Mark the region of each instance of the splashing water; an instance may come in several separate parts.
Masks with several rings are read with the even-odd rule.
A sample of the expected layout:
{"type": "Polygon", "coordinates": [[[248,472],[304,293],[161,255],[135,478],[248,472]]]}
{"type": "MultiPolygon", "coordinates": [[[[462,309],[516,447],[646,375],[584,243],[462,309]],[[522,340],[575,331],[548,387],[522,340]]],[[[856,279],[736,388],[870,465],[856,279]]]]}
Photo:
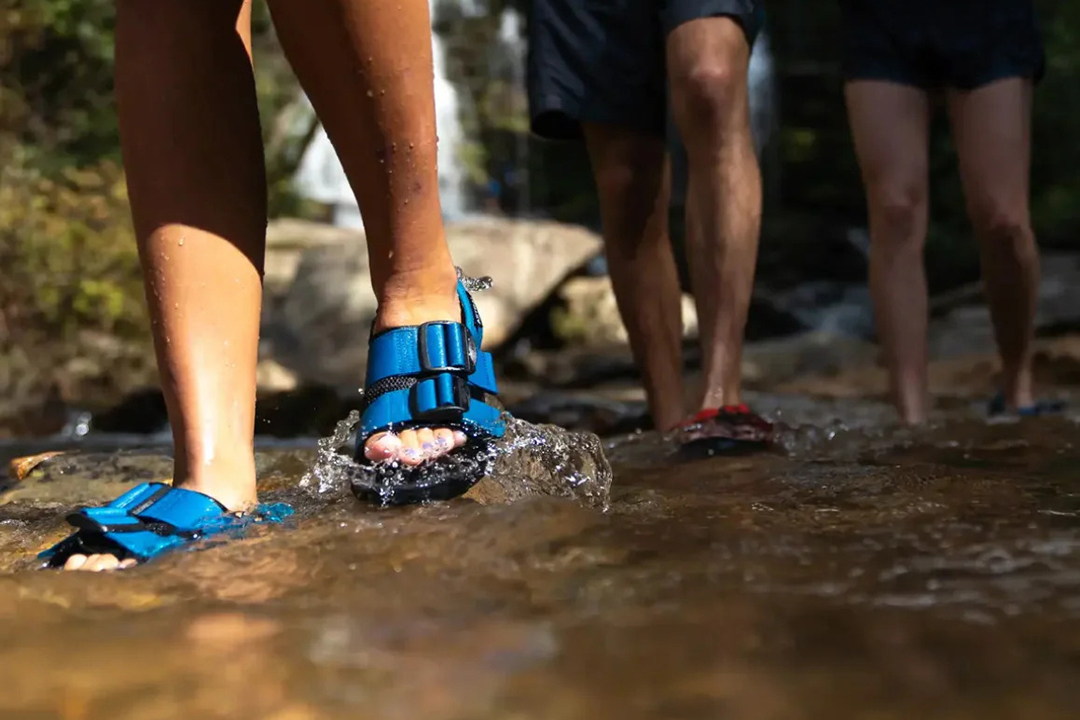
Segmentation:
{"type": "Polygon", "coordinates": [[[490,276],[483,276],[476,278],[466,276],[461,268],[456,268],[458,280],[462,282],[466,289],[470,292],[480,292],[488,290],[492,288],[494,283],[490,276]]]}
{"type": "Polygon", "coordinates": [[[609,502],[612,472],[603,454],[599,439],[595,435],[568,432],[554,426],[537,426],[504,414],[506,433],[504,437],[484,445],[475,453],[450,453],[437,462],[409,468],[397,462],[363,465],[352,459],[353,438],[361,417],[355,410],[339,423],[332,435],[319,441],[315,463],[301,480],[300,486],[321,495],[344,495],[350,490],[379,496],[385,504],[404,481],[421,488],[439,485],[451,476],[482,477],[496,487],[498,498],[508,502],[541,495],[563,497],[605,511],[609,502]]]}
{"type": "MultiPolygon", "coordinates": [[[[568,432],[554,426],[536,426],[506,414],[501,417],[507,429],[504,437],[465,452],[453,452],[434,462],[412,467],[394,461],[370,465],[358,463],[354,459],[356,429],[360,422],[360,412],[354,411],[338,424],[330,437],[319,440],[315,464],[302,478],[300,485],[321,495],[344,493],[350,489],[355,493],[379,497],[385,505],[398,487],[407,482],[418,489],[440,485],[452,477],[480,477],[491,481],[503,501],[512,501],[539,494],[569,498],[598,509],[607,510],[612,473],[596,435],[568,432]]],[[[456,267],[459,279],[471,293],[487,290],[494,286],[491,277],[470,278],[456,267]]]]}
{"type": "Polygon", "coordinates": [[[351,458],[351,452],[346,454],[340,451],[344,447],[352,448],[354,444],[355,430],[360,421],[360,413],[354,409],[346,418],[338,422],[333,433],[330,437],[320,439],[317,444],[316,460],[311,469],[303,475],[299,484],[303,488],[311,490],[321,495],[333,493],[341,493],[348,488],[348,479],[353,471],[360,466],[351,458]]]}

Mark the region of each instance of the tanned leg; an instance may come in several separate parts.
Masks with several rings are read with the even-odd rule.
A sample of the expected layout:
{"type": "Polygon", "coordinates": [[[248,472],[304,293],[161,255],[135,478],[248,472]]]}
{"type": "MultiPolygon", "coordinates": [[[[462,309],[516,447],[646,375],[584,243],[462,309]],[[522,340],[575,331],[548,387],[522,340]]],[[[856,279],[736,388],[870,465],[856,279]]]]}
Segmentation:
{"type": "Polygon", "coordinates": [[[673,251],[668,236],[668,178],[665,147],[662,139],[622,127],[586,123],[583,128],[599,194],[603,234],[609,270],[619,310],[628,333],[633,353],[642,373],[651,414],[656,428],[663,431],[673,429],[684,417],[681,369],[681,294],[673,251]]]}
{"type": "Polygon", "coordinates": [[[950,113],[969,214],[980,244],[984,280],[1003,368],[1003,391],[1007,406],[1013,410],[1033,405],[1032,368],[1034,326],[1040,274],[1038,250],[1030,220],[1029,196],[1031,81],[1015,78],[996,82],[970,92],[952,92],[949,98],[950,113]]]}
{"type": "MultiPolygon", "coordinates": [[[[456,292],[456,274],[445,238],[438,192],[432,51],[429,9],[427,0],[401,0],[393,4],[368,0],[329,0],[313,3],[290,0],[271,0],[270,6],[283,48],[310,98],[340,158],[363,215],[372,270],[373,287],[379,302],[376,330],[440,320],[462,320],[456,292]]],[[[426,429],[374,436],[368,441],[366,455],[373,460],[396,458],[413,465],[445,453],[467,441],[463,433],[426,429]]]]}
{"type": "MultiPolygon", "coordinates": [[[[206,493],[233,510],[241,510],[256,500],[253,447],[255,383],[266,213],[265,182],[255,89],[249,52],[249,6],[239,0],[117,0],[116,87],[124,159],[135,228],[142,261],[160,373],[175,444],[174,485],[206,493]]],[[[66,563],[66,569],[107,570],[122,565],[112,555],[74,556],[66,563]]]]}
{"type": "Polygon", "coordinates": [[[667,38],[668,69],[675,120],[687,151],[689,180],[686,213],[687,245],[691,284],[696,299],[705,384],[700,410],[740,404],[741,360],[743,337],[754,280],[761,215],[761,176],[751,136],[747,79],[750,48],[740,25],[728,18],[704,18],[680,25],[667,38]]]}
{"type": "Polygon", "coordinates": [[[903,421],[912,424],[924,422],[928,413],[927,346],[928,300],[923,254],[928,218],[928,153],[930,106],[926,93],[914,87],[879,81],[858,81],[849,83],[845,88],[850,125],[867,195],[871,241],[870,286],[875,305],[878,335],[888,362],[894,402],[903,421]]]}

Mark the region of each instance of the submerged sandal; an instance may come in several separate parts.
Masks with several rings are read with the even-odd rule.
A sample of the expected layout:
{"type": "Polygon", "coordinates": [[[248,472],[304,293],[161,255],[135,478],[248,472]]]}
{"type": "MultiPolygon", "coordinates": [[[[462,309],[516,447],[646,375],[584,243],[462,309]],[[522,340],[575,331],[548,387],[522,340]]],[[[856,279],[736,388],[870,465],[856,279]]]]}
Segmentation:
{"type": "Polygon", "coordinates": [[[742,404],[700,411],[677,427],[680,437],[679,456],[683,459],[697,459],[719,455],[735,455],[754,452],[768,448],[772,444],[774,429],[772,424],[750,410],[747,405],[742,404]]]}
{"type": "Polygon", "coordinates": [[[144,483],[135,487],[104,507],[84,508],[68,516],[67,521],[78,530],[66,539],[39,554],[38,558],[47,561],[47,567],[62,567],[72,555],[111,554],[120,560],[133,559],[141,563],[162,554],[211,536],[227,532],[239,532],[255,522],[280,522],[294,511],[285,504],[263,506],[255,513],[243,515],[232,513],[210,496],[162,483],[144,483]]]}
{"type": "MultiPolygon", "coordinates": [[[[1015,414],[1021,417],[1033,417],[1058,414],[1064,411],[1066,407],[1066,402],[1059,400],[1038,400],[1033,405],[1016,409],[1015,414]]],[[[1004,395],[999,393],[988,402],[988,416],[996,417],[1009,414],[1004,395]]]]}
{"type": "Polygon", "coordinates": [[[371,337],[360,425],[357,435],[356,460],[364,470],[362,481],[352,483],[357,497],[384,505],[398,505],[433,500],[447,500],[464,494],[488,472],[491,442],[506,434],[491,355],[481,350],[483,328],[476,307],[464,285],[459,281],[458,292],[463,322],[438,321],[383,331],[371,337]],[[376,434],[426,427],[456,430],[467,434],[467,443],[446,454],[415,466],[367,459],[364,452],[367,441],[376,434]]]}

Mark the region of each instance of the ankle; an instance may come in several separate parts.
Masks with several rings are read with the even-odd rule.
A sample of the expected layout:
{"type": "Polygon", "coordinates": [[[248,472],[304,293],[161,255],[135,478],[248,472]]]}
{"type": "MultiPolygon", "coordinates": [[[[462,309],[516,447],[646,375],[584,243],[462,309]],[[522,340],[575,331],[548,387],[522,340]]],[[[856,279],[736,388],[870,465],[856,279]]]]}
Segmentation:
{"type": "Polygon", "coordinates": [[[723,387],[706,391],[698,409],[699,411],[716,409],[735,406],[742,404],[741,392],[739,387],[737,386],[725,388],[723,387]]]}
{"type": "Polygon", "coordinates": [[[441,320],[461,321],[461,311],[457,294],[457,273],[451,264],[447,268],[440,268],[393,275],[382,284],[375,326],[376,331],[397,327],[413,326],[432,321],[441,320]]]}
{"type": "Polygon", "coordinates": [[[1029,382],[1012,385],[1006,385],[1002,392],[1005,402],[1006,408],[1013,411],[1034,405],[1034,393],[1029,382]]]}
{"type": "Polygon", "coordinates": [[[178,462],[173,483],[174,487],[200,492],[215,499],[229,510],[234,512],[246,510],[257,503],[255,463],[253,456],[226,459],[220,458],[183,468],[178,462]]]}

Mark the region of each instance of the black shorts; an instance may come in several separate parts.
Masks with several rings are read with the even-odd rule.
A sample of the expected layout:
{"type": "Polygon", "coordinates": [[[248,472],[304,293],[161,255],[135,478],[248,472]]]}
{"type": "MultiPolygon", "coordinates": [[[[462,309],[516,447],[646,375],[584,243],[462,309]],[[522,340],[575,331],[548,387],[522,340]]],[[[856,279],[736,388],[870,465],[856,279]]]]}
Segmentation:
{"type": "Polygon", "coordinates": [[[764,0],[533,0],[530,22],[528,78],[531,125],[535,134],[552,139],[579,138],[581,121],[620,125],[664,136],[667,116],[665,38],[674,28],[692,20],[710,17],[730,17],[741,25],[751,45],[764,23],[764,0]]]}
{"type": "Polygon", "coordinates": [[[886,80],[930,90],[943,87],[971,90],[1004,78],[1017,77],[1038,81],[1044,72],[1045,62],[1042,38],[1033,0],[840,0],[845,26],[845,75],[847,80],[886,80]]]}

